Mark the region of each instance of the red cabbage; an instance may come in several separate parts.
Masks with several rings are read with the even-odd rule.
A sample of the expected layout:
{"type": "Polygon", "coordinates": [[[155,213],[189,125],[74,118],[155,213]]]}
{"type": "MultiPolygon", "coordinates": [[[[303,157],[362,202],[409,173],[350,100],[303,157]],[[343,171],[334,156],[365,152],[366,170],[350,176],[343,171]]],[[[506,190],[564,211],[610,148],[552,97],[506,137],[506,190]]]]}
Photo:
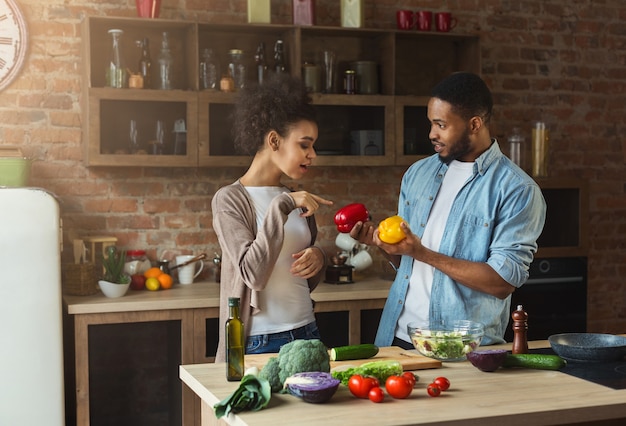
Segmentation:
{"type": "Polygon", "coordinates": [[[305,372],[301,373],[297,373],[287,378],[284,384],[285,388],[293,395],[302,399],[306,402],[313,403],[323,403],[331,399],[340,384],[340,380],[333,378],[330,373],[324,372],[305,372]]]}

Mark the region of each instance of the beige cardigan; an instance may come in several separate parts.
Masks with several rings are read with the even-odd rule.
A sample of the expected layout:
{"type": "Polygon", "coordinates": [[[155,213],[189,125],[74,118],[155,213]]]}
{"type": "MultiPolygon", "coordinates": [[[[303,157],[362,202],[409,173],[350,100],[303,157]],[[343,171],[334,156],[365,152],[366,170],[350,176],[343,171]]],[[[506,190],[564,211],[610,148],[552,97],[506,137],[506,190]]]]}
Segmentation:
{"type": "MultiPolygon", "coordinates": [[[[240,297],[240,314],[245,326],[245,335],[247,340],[250,328],[250,316],[258,311],[258,291],[264,289],[270,276],[283,244],[284,236],[284,226],[290,212],[297,208],[292,198],[287,192],[274,198],[270,204],[261,229],[257,229],[256,216],[252,201],[241,183],[237,182],[219,189],[214,196],[212,202],[213,224],[222,252],[220,296],[219,340],[216,357],[217,362],[225,362],[224,325],[229,316],[228,297],[240,297]]],[[[316,220],[312,216],[307,218],[311,236],[311,246],[315,242],[317,234],[316,220]]],[[[311,292],[316,287],[325,271],[323,267],[318,274],[307,281],[311,292]]]]}

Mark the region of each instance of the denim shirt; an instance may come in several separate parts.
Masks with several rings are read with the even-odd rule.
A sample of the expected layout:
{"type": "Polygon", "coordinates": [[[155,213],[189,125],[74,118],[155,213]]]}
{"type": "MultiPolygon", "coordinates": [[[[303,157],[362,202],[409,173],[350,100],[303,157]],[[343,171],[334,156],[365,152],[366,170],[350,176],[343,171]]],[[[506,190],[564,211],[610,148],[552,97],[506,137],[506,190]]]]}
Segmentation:
{"type": "MultiPolygon", "coordinates": [[[[539,186],[523,171],[502,154],[497,141],[493,140],[492,146],[475,161],[472,175],[459,192],[453,202],[438,252],[451,257],[476,262],[487,262],[505,281],[518,288],[527,280],[529,267],[537,248],[536,242],[545,223],[546,205],[539,186]]],[[[503,336],[509,321],[510,297],[503,299],[466,287],[435,268],[432,286],[429,314],[430,321],[442,320],[469,319],[483,323],[486,327],[482,345],[504,343],[503,336]]],[[[412,165],[403,176],[399,199],[398,214],[407,221],[412,232],[421,238],[431,210],[448,168],[435,154],[412,165]]],[[[412,271],[413,257],[403,256],[388,296],[379,325],[375,342],[379,346],[390,346],[393,340],[397,322],[404,305],[412,271]]]]}

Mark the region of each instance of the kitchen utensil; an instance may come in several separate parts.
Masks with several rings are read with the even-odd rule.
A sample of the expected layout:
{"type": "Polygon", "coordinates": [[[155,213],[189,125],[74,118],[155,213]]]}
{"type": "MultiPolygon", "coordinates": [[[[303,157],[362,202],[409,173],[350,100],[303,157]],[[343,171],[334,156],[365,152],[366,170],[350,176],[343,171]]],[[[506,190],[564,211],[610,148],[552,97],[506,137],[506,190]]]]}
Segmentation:
{"type": "Polygon", "coordinates": [[[622,360],[626,355],[626,337],[618,336],[610,334],[590,333],[563,333],[549,336],[548,340],[553,350],[556,354],[569,361],[576,362],[606,362],[622,360]]]}

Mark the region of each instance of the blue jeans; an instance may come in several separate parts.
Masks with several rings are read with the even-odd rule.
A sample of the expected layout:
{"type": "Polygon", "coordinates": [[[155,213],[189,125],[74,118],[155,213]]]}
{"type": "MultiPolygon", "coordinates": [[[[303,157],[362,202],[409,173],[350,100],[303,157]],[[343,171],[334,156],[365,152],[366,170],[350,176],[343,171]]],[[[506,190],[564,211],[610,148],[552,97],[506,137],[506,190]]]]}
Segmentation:
{"type": "Polygon", "coordinates": [[[311,340],[312,339],[320,339],[320,334],[315,321],[301,327],[290,331],[289,331],[260,335],[249,336],[247,340],[246,354],[277,353],[283,345],[297,339],[311,340]]]}

